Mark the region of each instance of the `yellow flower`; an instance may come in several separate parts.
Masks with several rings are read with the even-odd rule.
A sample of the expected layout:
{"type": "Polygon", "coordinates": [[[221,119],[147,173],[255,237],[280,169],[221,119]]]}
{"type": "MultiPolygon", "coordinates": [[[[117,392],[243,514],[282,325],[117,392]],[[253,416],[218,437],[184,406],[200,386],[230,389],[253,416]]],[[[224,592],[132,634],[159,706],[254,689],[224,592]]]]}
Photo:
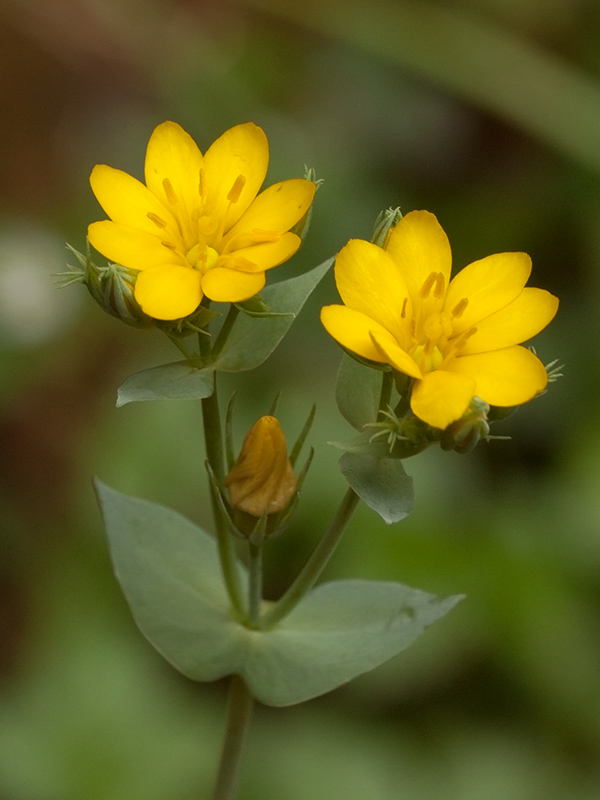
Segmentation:
{"type": "Polygon", "coordinates": [[[239,456],[234,466],[225,480],[232,506],[256,517],[281,511],[287,506],[297,489],[297,482],[287,454],[286,440],[277,419],[272,416],[262,416],[252,427],[246,436],[239,456]]]}
{"type": "Polygon", "coordinates": [[[177,123],[167,121],[155,128],[148,145],[145,163],[145,185],[122,171],[103,165],[94,167],[90,180],[94,194],[110,219],[92,223],[88,229],[89,242],[110,260],[139,272],[135,284],[135,298],[145,313],[157,319],[172,320],[184,317],[195,311],[204,295],[215,301],[238,302],[254,296],[265,285],[265,270],[277,266],[291,257],[300,246],[300,238],[289,230],[304,216],[312,201],[315,189],[314,182],[301,179],[282,181],[258,194],[266,174],[268,162],[268,142],[262,129],[251,123],[235,126],[218,138],[203,156],[194,141],[177,123]]]}
{"type": "Polygon", "coordinates": [[[451,252],[447,236],[432,213],[417,210],[403,217],[389,236],[385,249],[361,240],[352,240],[339,252],[335,267],[336,284],[345,305],[324,306],[320,317],[326,329],[342,346],[364,358],[386,364],[414,379],[411,397],[412,413],[433,427],[443,429],[463,415],[475,395],[493,406],[512,406],[525,403],[545,388],[548,376],[543,365],[529,349],[518,345],[543,329],[555,315],[559,300],[545,290],[524,288],[531,272],[531,259],[524,253],[500,253],[472,263],[450,280],[451,252]]]}

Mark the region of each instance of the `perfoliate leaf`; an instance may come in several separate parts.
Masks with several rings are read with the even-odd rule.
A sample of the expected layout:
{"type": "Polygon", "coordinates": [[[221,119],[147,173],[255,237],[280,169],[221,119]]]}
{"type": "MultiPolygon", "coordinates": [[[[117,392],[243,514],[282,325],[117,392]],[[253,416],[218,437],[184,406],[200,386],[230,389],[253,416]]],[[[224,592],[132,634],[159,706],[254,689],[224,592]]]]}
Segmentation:
{"type": "MultiPolygon", "coordinates": [[[[97,482],[97,486],[115,570],[139,628],[159,652],[182,673],[195,680],[210,681],[235,673],[242,676],[254,697],[268,705],[281,706],[295,704],[330,691],[378,665],[405,649],[431,624],[455,605],[459,597],[444,599],[395,583],[354,580],[323,584],[312,590],[278,626],[271,630],[251,630],[235,620],[222,580],[216,545],[211,536],[174,511],[149,502],[124,496],[97,482]]],[[[242,569],[243,586],[248,582],[242,569]]]]}
{"type": "Polygon", "coordinates": [[[336,385],[336,402],[341,413],[348,422],[357,430],[362,430],[365,424],[374,422],[377,418],[383,373],[359,363],[355,359],[344,353],[338,371],[336,385]]]}
{"type": "Polygon", "coordinates": [[[223,581],[215,542],[207,533],[176,512],[163,506],[123,495],[96,480],[96,486],[116,575],[127,599],[137,625],[158,651],[181,672],[197,680],[212,681],[234,670],[239,661],[240,639],[244,630],[233,618],[223,581]]]}
{"type": "Polygon", "coordinates": [[[412,510],[414,503],[413,482],[411,477],[406,474],[401,460],[369,454],[346,452],[341,458],[339,463],[342,473],[352,488],[367,505],[379,514],[386,523],[390,524],[404,519],[412,510]]]}
{"type": "Polygon", "coordinates": [[[162,365],[142,371],[131,376],[119,387],[117,394],[117,407],[133,402],[148,401],[168,399],[198,399],[209,397],[214,390],[214,371],[209,368],[199,369],[193,366],[187,361],[181,361],[162,365]]]}
{"type": "Polygon", "coordinates": [[[261,293],[260,298],[273,316],[251,317],[245,314],[239,316],[222,351],[213,365],[216,370],[235,372],[253,369],[263,363],[274,350],[287,332],[309,296],[334,262],[330,259],[308,272],[288,280],[267,287],[261,293]]]}
{"type": "Polygon", "coordinates": [[[244,678],[256,698],[269,705],[283,706],[302,702],[327,692],[378,666],[405,649],[435,621],[445,615],[461,598],[457,596],[444,599],[397,583],[360,580],[346,580],[323,584],[313,589],[277,628],[268,632],[255,632],[245,663],[244,678]]]}

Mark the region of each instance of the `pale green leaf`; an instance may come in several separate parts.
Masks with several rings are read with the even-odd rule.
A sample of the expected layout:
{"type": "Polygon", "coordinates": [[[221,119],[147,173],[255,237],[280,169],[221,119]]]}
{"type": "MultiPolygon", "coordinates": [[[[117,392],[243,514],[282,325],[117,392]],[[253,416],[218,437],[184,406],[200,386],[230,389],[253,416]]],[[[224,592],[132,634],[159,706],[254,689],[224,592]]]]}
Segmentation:
{"type": "Polygon", "coordinates": [[[239,316],[235,323],[222,351],[213,365],[215,369],[228,372],[235,372],[253,369],[263,363],[275,349],[289,329],[310,295],[331,266],[334,259],[330,259],[308,272],[285,281],[268,286],[260,293],[260,298],[269,311],[280,316],[251,317],[245,314],[239,316]]]}
{"type": "Polygon", "coordinates": [[[325,693],[376,667],[405,649],[434,622],[446,614],[461,598],[457,596],[444,599],[397,583],[356,580],[347,580],[323,584],[310,592],[282,623],[274,631],[253,633],[244,668],[244,676],[253,695],[267,705],[282,706],[298,703],[325,693]]]}
{"type": "Polygon", "coordinates": [[[187,361],[181,361],[162,365],[142,371],[131,376],[119,387],[117,394],[117,407],[133,402],[161,400],[166,399],[200,399],[210,396],[214,389],[214,373],[212,369],[199,369],[193,366],[187,361]]]}
{"type": "Polygon", "coordinates": [[[234,671],[239,662],[244,629],[234,621],[222,578],[216,544],[207,533],[176,512],[157,504],[123,495],[97,481],[96,485],[116,575],[127,599],[137,625],[157,650],[175,667],[189,677],[204,681],[214,680],[234,671]]]}
{"type": "MultiPolygon", "coordinates": [[[[222,580],[216,545],[211,537],[179,514],[162,506],[120,494],[98,482],[97,486],[115,570],[139,628],[158,651],[177,669],[194,680],[210,681],[235,673],[243,677],[253,695],[265,704],[280,706],[295,704],[327,692],[386,661],[410,645],[425,629],[455,605],[459,597],[443,599],[396,583],[351,580],[324,584],[312,590],[278,626],[271,630],[252,630],[237,622],[232,612],[222,580]]],[[[242,570],[244,586],[248,580],[242,570]]]]}
{"type": "Polygon", "coordinates": [[[339,463],[342,473],[352,488],[367,505],[379,514],[386,523],[390,524],[404,519],[412,510],[414,503],[413,482],[411,477],[406,474],[401,460],[362,453],[345,452],[339,463]]]}
{"type": "Polygon", "coordinates": [[[350,424],[358,430],[362,430],[365,424],[374,422],[377,418],[383,373],[359,363],[355,359],[344,353],[337,375],[336,388],[336,402],[341,413],[350,424]]]}

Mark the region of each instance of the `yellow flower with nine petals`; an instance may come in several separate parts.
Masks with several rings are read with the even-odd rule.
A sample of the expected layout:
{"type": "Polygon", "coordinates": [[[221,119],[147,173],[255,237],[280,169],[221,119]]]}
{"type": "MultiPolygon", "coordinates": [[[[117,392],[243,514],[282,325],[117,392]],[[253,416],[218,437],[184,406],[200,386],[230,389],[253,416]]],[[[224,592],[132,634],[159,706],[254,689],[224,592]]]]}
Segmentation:
{"type": "Polygon", "coordinates": [[[451,280],[451,250],[447,236],[432,213],[415,210],[403,217],[392,231],[384,249],[363,240],[351,240],[338,254],[335,266],[336,283],[344,304],[323,307],[320,318],[328,332],[346,349],[366,359],[385,364],[414,379],[410,402],[413,414],[433,427],[444,429],[464,414],[475,396],[494,406],[514,406],[527,402],[547,386],[547,371],[536,356],[520,344],[539,332],[553,319],[558,307],[558,299],[545,290],[525,287],[531,271],[531,257],[521,252],[495,254],[468,265],[451,280]]]}
{"type": "Polygon", "coordinates": [[[176,320],[194,312],[205,295],[210,299],[223,302],[240,302],[257,294],[265,285],[265,271],[288,260],[300,247],[300,238],[289,230],[306,214],[314,195],[315,183],[302,179],[293,179],[274,184],[258,195],[268,167],[268,142],[262,129],[251,123],[235,126],[219,137],[203,155],[191,137],[176,123],[167,121],[157,127],[150,138],[145,159],[145,185],[122,171],[98,164],[92,172],[90,182],[97,199],[110,219],[92,223],[88,229],[89,242],[104,256],[121,265],[138,271],[134,289],[135,299],[146,314],[160,320],[176,320]]]}

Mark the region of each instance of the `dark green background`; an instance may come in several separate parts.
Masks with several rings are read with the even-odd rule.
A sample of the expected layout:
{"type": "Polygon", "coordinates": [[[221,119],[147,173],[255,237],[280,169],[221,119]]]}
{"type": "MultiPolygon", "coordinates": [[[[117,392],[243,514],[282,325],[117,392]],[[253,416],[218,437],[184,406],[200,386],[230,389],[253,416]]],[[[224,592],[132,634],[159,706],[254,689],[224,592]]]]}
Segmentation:
{"type": "MultiPolygon", "coordinates": [[[[269,0],[236,3],[6,0],[0,7],[0,335],[2,470],[0,554],[0,800],[190,800],[208,796],[222,731],[225,685],[196,686],[180,677],[148,646],[134,627],[111,570],[91,485],[92,474],[121,491],[166,503],[209,526],[198,406],[190,401],[114,407],[116,387],[131,373],[177,357],[160,333],[133,330],[102,313],[82,288],[54,289],[52,275],[65,267],[64,240],[83,249],[86,224],[103,216],[87,184],[92,166],[101,161],[142,177],[144,147],[155,124],[174,118],[205,148],[226,128],[249,119],[265,128],[272,149],[269,182],[302,174],[305,162],[326,180],[316,199],[310,236],[300,255],[270,277],[292,276],[322,261],[353,237],[369,238],[378,210],[390,206],[434,211],[450,237],[457,269],[490,253],[523,249],[534,258],[533,284],[561,296],[558,318],[534,342],[542,360],[565,363],[565,378],[497,428],[512,441],[484,444],[467,457],[432,450],[406,463],[415,480],[417,509],[403,524],[388,528],[367,509],[360,509],[327,575],[398,580],[438,594],[466,593],[467,599],[404,655],[328,696],[287,710],[258,709],[240,800],[289,800],[592,800],[600,795],[600,492],[598,447],[600,196],[600,5],[592,0],[457,0],[286,3],[269,0]]],[[[323,282],[274,356],[255,372],[225,381],[224,394],[238,387],[237,441],[281,389],[280,420],[292,440],[315,400],[319,410],[310,442],[317,450],[295,525],[268,550],[268,592],[275,597],[301,565],[345,489],[330,442],[351,433],[334,406],[334,383],[340,352],[317,321],[320,305],[337,300],[332,276],[323,282]]]]}

